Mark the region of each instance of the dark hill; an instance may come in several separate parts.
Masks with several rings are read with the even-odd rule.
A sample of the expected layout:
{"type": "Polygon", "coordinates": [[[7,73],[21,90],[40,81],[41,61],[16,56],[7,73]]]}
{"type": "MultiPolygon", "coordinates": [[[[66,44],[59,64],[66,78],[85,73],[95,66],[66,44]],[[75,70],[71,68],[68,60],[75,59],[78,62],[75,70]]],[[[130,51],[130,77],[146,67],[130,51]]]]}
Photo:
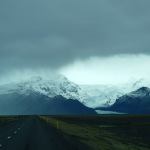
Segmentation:
{"type": "Polygon", "coordinates": [[[46,115],[62,115],[81,114],[96,114],[96,112],[92,109],[85,106],[77,100],[67,99],[61,96],[57,96],[53,98],[50,98],[42,94],[36,93],[31,93],[26,95],[24,94],[20,94],[16,92],[15,93],[0,95],[0,114],[3,115],[46,115]]]}

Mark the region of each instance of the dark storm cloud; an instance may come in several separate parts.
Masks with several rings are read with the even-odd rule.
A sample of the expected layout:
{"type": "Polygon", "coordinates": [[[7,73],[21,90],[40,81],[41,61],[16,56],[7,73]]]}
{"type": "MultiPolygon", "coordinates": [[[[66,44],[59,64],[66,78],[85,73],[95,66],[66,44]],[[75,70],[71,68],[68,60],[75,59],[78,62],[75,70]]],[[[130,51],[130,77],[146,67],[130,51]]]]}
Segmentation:
{"type": "Polygon", "coordinates": [[[123,1],[117,0],[54,0],[1,0],[0,3],[0,68],[1,72],[12,69],[31,68],[41,68],[43,67],[58,68],[73,61],[77,58],[87,58],[91,56],[105,56],[124,53],[131,53],[135,54],[140,53],[144,53],[148,54],[150,49],[150,8],[149,10],[150,0],[127,0],[123,1]]]}

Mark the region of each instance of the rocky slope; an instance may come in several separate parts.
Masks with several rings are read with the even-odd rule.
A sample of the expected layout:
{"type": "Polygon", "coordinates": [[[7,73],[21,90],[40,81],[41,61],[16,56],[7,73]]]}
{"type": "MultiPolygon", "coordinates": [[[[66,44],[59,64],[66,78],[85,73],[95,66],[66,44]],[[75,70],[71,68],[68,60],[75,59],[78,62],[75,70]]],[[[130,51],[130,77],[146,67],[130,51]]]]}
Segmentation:
{"type": "Polygon", "coordinates": [[[150,88],[146,87],[142,87],[137,90],[123,96],[117,99],[115,103],[109,108],[109,110],[114,111],[126,113],[139,114],[150,113],[150,88]]]}

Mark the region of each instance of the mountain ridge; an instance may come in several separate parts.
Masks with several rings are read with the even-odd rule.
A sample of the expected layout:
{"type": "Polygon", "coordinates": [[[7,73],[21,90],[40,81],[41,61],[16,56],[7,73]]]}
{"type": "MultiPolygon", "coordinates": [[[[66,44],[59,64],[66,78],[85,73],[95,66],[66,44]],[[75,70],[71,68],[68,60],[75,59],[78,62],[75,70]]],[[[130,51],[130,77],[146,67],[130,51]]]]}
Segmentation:
{"type": "Polygon", "coordinates": [[[126,113],[135,114],[141,114],[150,113],[150,88],[146,87],[142,87],[138,89],[123,96],[117,99],[115,103],[109,108],[110,111],[114,111],[126,113]]]}
{"type": "Polygon", "coordinates": [[[27,94],[33,91],[36,92],[46,95],[51,98],[57,96],[57,95],[61,95],[67,99],[71,98],[72,99],[79,99],[78,96],[78,90],[81,88],[76,84],[74,83],[69,81],[66,77],[60,76],[56,79],[45,80],[40,77],[35,77],[28,80],[16,83],[7,84],[3,85],[0,85],[0,95],[8,93],[16,92],[24,94],[28,95],[27,94]]]}

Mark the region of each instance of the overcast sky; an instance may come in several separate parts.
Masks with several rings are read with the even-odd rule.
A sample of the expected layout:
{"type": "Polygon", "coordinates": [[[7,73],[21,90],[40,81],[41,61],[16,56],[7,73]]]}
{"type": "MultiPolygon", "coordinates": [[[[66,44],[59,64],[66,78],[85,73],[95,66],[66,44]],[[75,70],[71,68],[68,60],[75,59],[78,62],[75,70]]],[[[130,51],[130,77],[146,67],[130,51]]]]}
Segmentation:
{"type": "Polygon", "coordinates": [[[63,73],[71,80],[79,84],[85,84],[118,83],[123,82],[132,78],[145,78],[149,76],[150,64],[150,0],[69,0],[0,0],[0,82],[16,80],[21,78],[38,74],[47,76],[52,73],[57,72],[63,73]]]}

